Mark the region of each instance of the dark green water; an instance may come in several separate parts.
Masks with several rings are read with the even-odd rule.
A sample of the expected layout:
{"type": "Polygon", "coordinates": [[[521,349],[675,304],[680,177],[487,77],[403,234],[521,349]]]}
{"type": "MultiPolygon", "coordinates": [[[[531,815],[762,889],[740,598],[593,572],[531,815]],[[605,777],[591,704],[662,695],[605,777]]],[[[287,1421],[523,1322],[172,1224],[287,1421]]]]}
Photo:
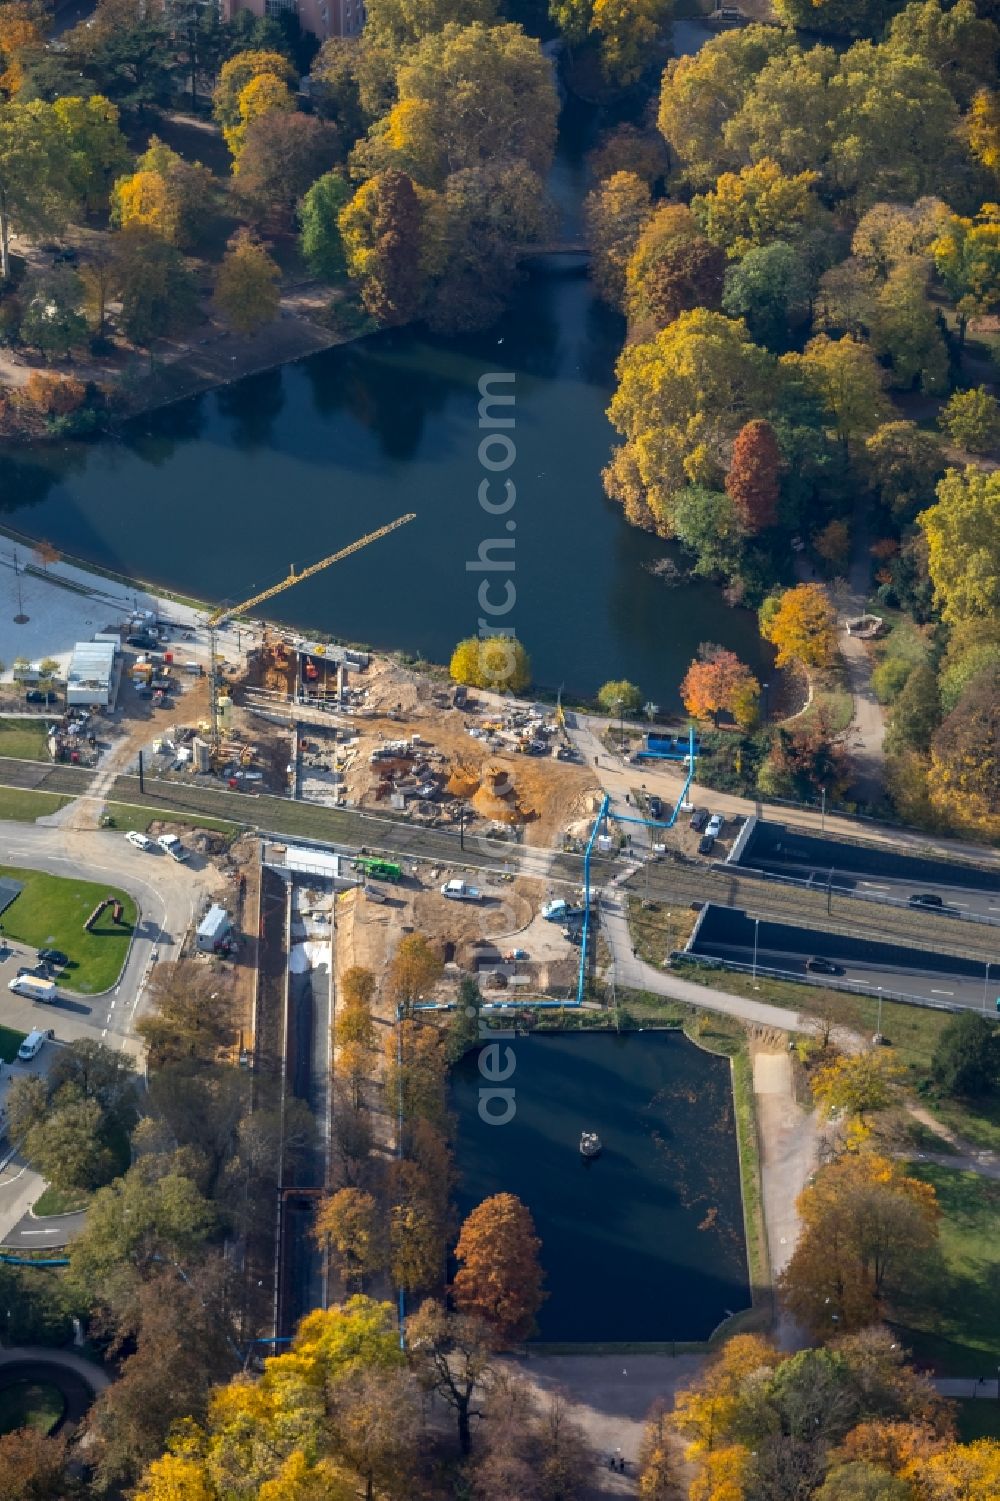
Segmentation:
{"type": "Polygon", "coordinates": [[[477,1050],[463,1059],[453,1074],[452,1107],[457,1113],[458,1206],[461,1217],[488,1195],[514,1192],[533,1211],[549,1295],[539,1317],[539,1338],[555,1342],[704,1340],[729,1312],[747,1307],[750,1301],[729,1062],[695,1047],[676,1031],[627,1034],[579,1033],[537,1035],[510,1040],[517,1067],[505,1086],[513,1088],[516,1113],[507,1125],[487,1125],[480,1115],[480,1088],[489,1087],[479,1071],[477,1050]],[[597,1161],[585,1163],[578,1151],[580,1132],[596,1129],[605,1147],[597,1161]]]}
{"type": "MultiPolygon", "coordinates": [[[[484,576],[494,580],[488,601],[504,601],[508,576],[517,592],[510,612],[489,622],[515,631],[529,650],[539,685],[587,695],[608,678],[626,676],[665,707],[677,707],[677,684],[701,641],[720,641],[760,668],[766,660],[751,615],[727,608],[719,590],[704,582],[668,587],[646,570],[668,547],[629,526],[602,492],[601,474],[615,438],[605,416],[624,333],[622,321],[593,296],[579,257],[536,261],[508,315],[486,333],[446,341],[411,330],[380,335],[184,402],[130,424],[120,441],[0,454],[0,513],[10,525],[76,556],[205,599],[238,601],[277,579],[293,560],[299,568],[408,510],[419,516],[406,529],[298,588],[269,608],[292,625],[446,662],[457,639],[477,632],[483,614],[476,595],[484,576]],[[479,504],[479,381],[492,372],[515,374],[515,461],[506,473],[493,476],[492,500],[502,497],[504,477],[516,484],[517,501],[504,517],[488,517],[479,504]],[[489,539],[516,544],[492,557],[514,563],[513,572],[485,575],[465,569],[489,539]]],[[[550,180],[565,236],[577,237],[585,179],[583,160],[596,128],[592,110],[571,103],[563,113],[559,155],[550,180]]],[[[679,50],[692,50],[708,33],[674,36],[679,50]]]]}

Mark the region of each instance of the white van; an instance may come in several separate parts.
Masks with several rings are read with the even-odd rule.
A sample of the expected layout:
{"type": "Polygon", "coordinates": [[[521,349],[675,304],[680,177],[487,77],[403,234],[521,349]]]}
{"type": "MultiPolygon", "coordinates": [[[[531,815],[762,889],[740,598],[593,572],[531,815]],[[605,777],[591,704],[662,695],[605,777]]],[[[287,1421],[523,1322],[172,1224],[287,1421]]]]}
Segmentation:
{"type": "Polygon", "coordinates": [[[10,991],[33,1000],[48,1003],[54,1002],[57,998],[56,984],[51,980],[29,975],[17,976],[8,982],[8,987],[10,991]]]}
{"type": "Polygon", "coordinates": [[[23,1062],[31,1061],[37,1056],[46,1042],[54,1037],[53,1029],[34,1029],[27,1035],[18,1050],[18,1059],[23,1062]]]}
{"type": "Polygon", "coordinates": [[[185,862],[188,856],[188,852],[182,844],[177,836],[172,834],[164,834],[157,837],[156,844],[177,862],[185,862]]]}

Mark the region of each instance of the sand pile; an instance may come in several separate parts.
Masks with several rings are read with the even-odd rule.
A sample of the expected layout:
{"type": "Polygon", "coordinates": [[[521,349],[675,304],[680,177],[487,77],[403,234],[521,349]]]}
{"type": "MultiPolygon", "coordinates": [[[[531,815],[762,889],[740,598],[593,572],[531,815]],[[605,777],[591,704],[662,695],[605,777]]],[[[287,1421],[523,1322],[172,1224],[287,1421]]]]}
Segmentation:
{"type": "Polygon", "coordinates": [[[525,822],[535,816],[533,810],[522,807],[518,800],[514,783],[509,771],[501,763],[489,763],[484,767],[482,783],[472,799],[472,806],[480,816],[491,821],[512,824],[525,822]]]}

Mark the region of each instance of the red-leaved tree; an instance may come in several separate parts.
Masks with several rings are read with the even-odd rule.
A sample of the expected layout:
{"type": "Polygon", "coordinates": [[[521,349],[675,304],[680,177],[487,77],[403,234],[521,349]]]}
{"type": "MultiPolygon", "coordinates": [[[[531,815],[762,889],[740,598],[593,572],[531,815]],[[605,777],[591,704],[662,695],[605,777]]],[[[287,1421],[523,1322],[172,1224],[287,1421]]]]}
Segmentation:
{"type": "Polygon", "coordinates": [[[734,440],[731,464],[725,482],[725,489],[738,509],[748,531],[755,533],[774,524],[779,493],[779,480],[781,457],[776,437],[770,424],[761,418],[744,424],[734,440]]]}

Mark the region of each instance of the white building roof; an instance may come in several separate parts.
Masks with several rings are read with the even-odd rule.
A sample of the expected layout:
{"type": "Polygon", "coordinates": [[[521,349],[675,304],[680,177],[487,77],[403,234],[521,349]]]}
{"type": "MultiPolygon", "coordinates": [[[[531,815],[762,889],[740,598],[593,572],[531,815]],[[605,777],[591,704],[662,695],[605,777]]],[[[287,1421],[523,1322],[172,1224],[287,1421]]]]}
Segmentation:
{"type": "Polygon", "coordinates": [[[197,935],[202,938],[211,939],[221,932],[225,932],[230,925],[229,916],[225,909],[218,905],[213,905],[203,919],[197,930],[197,935]]]}
{"type": "Polygon", "coordinates": [[[285,868],[297,873],[335,879],[340,875],[340,856],[330,851],[289,845],[286,849],[285,860],[285,868]]]}
{"type": "Polygon", "coordinates": [[[72,653],[67,679],[67,687],[110,689],[114,666],[115,647],[112,642],[102,641],[77,642],[72,653]]]}

